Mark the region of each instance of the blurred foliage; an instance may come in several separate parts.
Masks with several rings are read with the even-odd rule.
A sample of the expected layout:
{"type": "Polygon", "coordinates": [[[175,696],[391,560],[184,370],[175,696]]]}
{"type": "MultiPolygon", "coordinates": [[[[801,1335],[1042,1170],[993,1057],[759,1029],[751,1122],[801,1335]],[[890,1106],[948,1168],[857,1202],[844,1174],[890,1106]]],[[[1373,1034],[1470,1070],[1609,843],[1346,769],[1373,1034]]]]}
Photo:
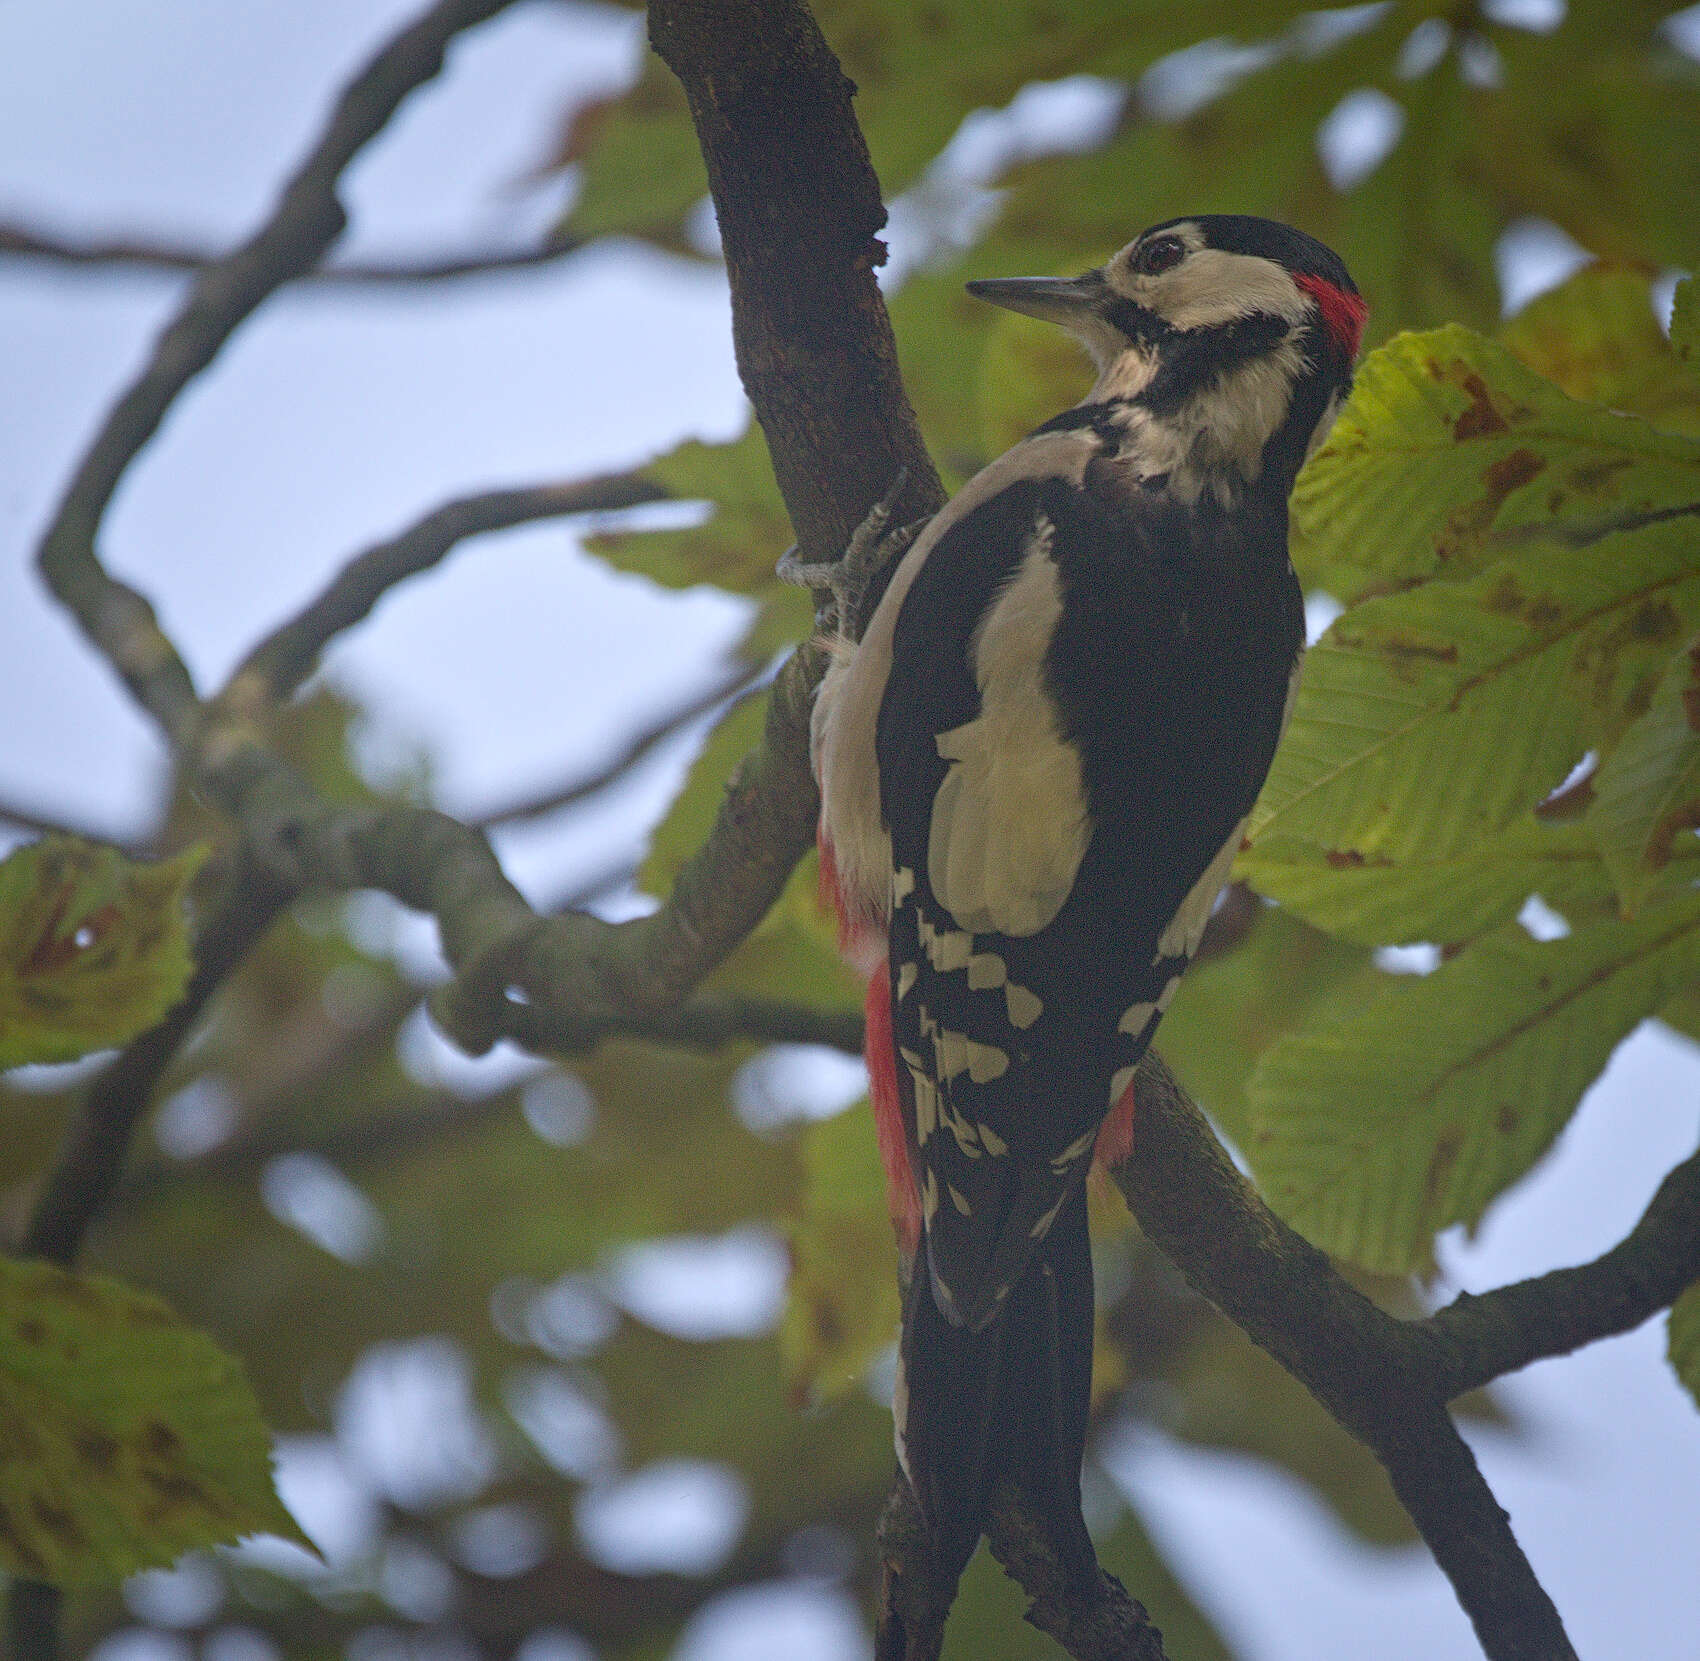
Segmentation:
{"type": "Polygon", "coordinates": [[[1490,1202],[1544,1154],[1621,1038],[1700,979],[1700,843],[1700,566],[1693,523],[1700,512],[1700,386],[1679,354],[1690,344],[1687,300],[1672,343],[1653,326],[1646,282],[1608,270],[1582,273],[1511,327],[1508,350],[1457,326],[1399,337],[1370,358],[1334,434],[1305,473],[1295,500],[1300,570],[1350,603],[1311,652],[1293,718],[1253,820],[1242,877],[1316,926],[1365,945],[1433,940],[1448,949],[1438,970],[1357,1012],[1321,1011],[1264,1051],[1249,1083],[1249,1157],[1273,1204],[1317,1243],[1366,1267],[1393,1272],[1422,1266],[1438,1229],[1479,1220],[1490,1202]],[[1516,920],[1530,894],[1566,920],[1562,938],[1536,938],[1516,920]]]}
{"type": "MultiPolygon", "coordinates": [[[[1318,10],[1272,0],[1216,9],[1161,0],[822,0],[821,25],[846,66],[888,198],[904,195],[891,307],[910,396],[947,480],[958,481],[1086,389],[1085,361],[1052,331],[969,300],[965,277],[1083,270],[1151,222],[1196,210],[1269,213],[1335,245],[1370,299],[1373,355],[1295,502],[1294,552],[1306,581],[1348,607],[1313,654],[1301,703],[1237,875],[1265,898],[1233,941],[1195,969],[1164,1026],[1164,1051],[1295,1223],[1345,1258],[1393,1272],[1427,1268],[1435,1229],[1471,1221],[1542,1153],[1619,1037],[1651,1012],[1700,1037],[1700,911],[1691,889],[1700,798],[1695,641],[1700,635],[1700,412],[1695,285],[1680,286],[1668,342],[1649,302],[1654,273],[1695,263],[1700,234],[1700,69],[1662,27],[1673,5],[1556,8],[1552,28],[1513,27],[1514,8],[1407,2],[1318,10]],[[1064,139],[1011,136],[984,166],[943,151],[968,116],[1068,76],[1095,77],[1101,118],[1064,139]],[[1496,250],[1529,217],[1555,225],[1601,260],[1499,327],[1496,250]],[[1391,150],[1347,171],[1335,138],[1349,117],[1381,122],[1391,150]],[[1427,979],[1389,974],[1375,948],[1421,941],[1445,948],[1427,979]],[[1533,894],[1564,917],[1569,934],[1537,941],[1516,921],[1533,894]]],[[[270,1423],[333,1458],[372,1516],[331,1567],[219,1556],[223,1618],[267,1631],[290,1656],[337,1655],[362,1630],[451,1628],[491,1655],[548,1626],[579,1632],[609,1659],[667,1656],[685,1620],[720,1594],[803,1571],[832,1530],[835,1572],[865,1602],[877,1570],[866,1547],[892,1471],[889,1416],[876,1397],[895,1322],[894,1256],[865,1109],[751,1129],[737,1110],[746,1045],[713,1057],[623,1041],[487,1089],[455,1088],[420,1058],[421,988],[377,940],[370,910],[301,905],[246,963],[166,1082],[153,1125],[89,1251],[241,1355],[270,1423]],[[621,1247],[722,1235],[754,1223],[783,1232],[794,1272],[783,1318],[691,1339],[622,1308],[621,1247]],[[749,1509],[725,1560],[698,1573],[604,1562],[578,1519],[630,1473],[685,1456],[734,1472],[749,1509]],[[462,1434],[487,1451],[452,1482],[409,1488],[363,1444],[352,1404],[402,1354],[466,1388],[462,1434]],[[521,1568],[494,1566],[463,1547],[481,1508],[501,1504],[536,1520],[543,1542],[521,1568]],[[411,1551],[441,1571],[435,1604],[396,1571],[411,1551]]],[[[1303,1392],[1186,1289],[1109,1196],[1094,1195],[1107,1428],[1130,1422],[1285,1469],[1366,1543],[1408,1537],[1379,1471],[1303,1392]]],[[[709,582],[759,602],[746,652],[763,655],[809,628],[808,597],[772,577],[788,531],[759,433],[722,446],[688,443],[649,467],[671,491],[712,505],[702,527],[597,537],[604,558],[674,588],[709,582]]],[[[698,258],[704,178],[679,88],[647,57],[628,92],[570,113],[558,161],[579,170],[572,234],[636,236],[698,258]]],[[[813,859],[715,978],[721,988],[843,1009],[861,1002],[816,899],[813,859]]],[[[1093,1457],[1105,1556],[1192,1661],[1229,1654],[1093,1457]]],[[[725,716],[655,836],[640,883],[659,895],[704,833],[764,714],[759,695],[725,716]]],[[[75,1099],[75,1080],[17,1074],[0,1081],[0,1216],[19,1223],[75,1099]]],[[[347,756],[351,708],[321,691],[277,716],[275,745],[334,800],[374,798],[347,756]]],[[[1019,1595],[982,1556],[964,1582],[948,1653],[994,1660],[1056,1652],[1019,1620],[1019,1595]]],[[[184,792],[162,813],[161,850],[222,842],[219,826],[184,792]]],[[[83,1593],[68,1611],[74,1653],[125,1618],[113,1594],[83,1593]]],[[[1672,1361],[1693,1389],[1700,1318],[1691,1292],[1671,1319],[1672,1361]]]]}
{"type": "Polygon", "coordinates": [[[203,1334],[183,1324],[159,1300],[100,1277],[74,1274],[50,1265],[0,1260],[0,1564],[11,1572],[61,1584],[99,1582],[174,1560],[184,1549],[263,1531],[303,1539],[272,1490],[270,1444],[259,1410],[237,1363],[203,1334]]]}
{"type": "Polygon", "coordinates": [[[191,970],[183,905],[186,890],[203,857],[199,850],[155,865],[132,863],[115,850],[59,835],[17,849],[0,863],[0,1068],[74,1060],[89,1052],[118,1045],[155,1024],[180,999],[191,970]]]}

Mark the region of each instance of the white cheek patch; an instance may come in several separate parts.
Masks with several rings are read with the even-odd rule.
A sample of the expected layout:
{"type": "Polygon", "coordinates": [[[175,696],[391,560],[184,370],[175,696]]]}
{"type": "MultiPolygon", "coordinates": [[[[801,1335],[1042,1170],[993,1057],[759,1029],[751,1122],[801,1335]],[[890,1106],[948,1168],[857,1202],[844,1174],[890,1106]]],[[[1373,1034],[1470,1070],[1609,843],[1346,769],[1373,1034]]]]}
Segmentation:
{"type": "Polygon", "coordinates": [[[934,799],[929,833],[928,872],[935,894],[965,932],[1031,936],[1051,922],[1068,898],[1091,835],[1078,751],[1060,737],[1056,707],[1043,678],[1044,659],[1062,609],[1058,575],[1047,549],[1052,531],[1047,527],[988,614],[975,647],[976,677],[982,692],[982,713],[975,720],[937,736],[938,753],[952,764],[934,799]]]}
{"type": "Polygon", "coordinates": [[[1235,827],[1209,865],[1190,890],[1158,940],[1153,965],[1167,958],[1190,959],[1196,950],[1218,895],[1227,878],[1240,845],[1246,821],[1242,820],[1235,827]]]}
{"type": "Polygon", "coordinates": [[[1259,313],[1277,316],[1295,327],[1310,315],[1313,303],[1285,269],[1272,259],[1202,247],[1169,271],[1151,277],[1133,279],[1133,299],[1159,312],[1174,328],[1185,329],[1216,326],[1259,313]]]}

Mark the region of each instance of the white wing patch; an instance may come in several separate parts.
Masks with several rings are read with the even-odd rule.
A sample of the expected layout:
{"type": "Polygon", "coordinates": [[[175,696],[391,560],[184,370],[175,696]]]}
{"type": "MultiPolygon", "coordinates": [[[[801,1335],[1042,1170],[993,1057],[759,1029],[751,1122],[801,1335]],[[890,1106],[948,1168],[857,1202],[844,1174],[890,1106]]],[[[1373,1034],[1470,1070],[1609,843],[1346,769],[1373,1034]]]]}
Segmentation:
{"type": "Polygon", "coordinates": [[[900,562],[858,646],[842,639],[831,642],[832,658],[817,696],[812,722],[812,754],[823,797],[822,826],[834,852],[841,895],[852,912],[883,917],[891,871],[891,847],[883,816],[876,750],[878,713],[893,665],[893,642],[898,616],[920,570],[934,547],[956,524],[1013,482],[1051,476],[1079,484],[1087,464],[1099,451],[1092,434],[1072,431],[1037,434],[1012,448],[969,481],[932,520],[900,562]]]}
{"type": "Polygon", "coordinates": [[[979,718],[937,736],[939,754],[952,764],[934,799],[929,833],[928,872],[936,897],[968,933],[1036,934],[1054,919],[1068,897],[1091,836],[1078,751],[1059,734],[1057,709],[1043,678],[1044,659],[1062,607],[1057,569],[1048,552],[1055,528],[1043,524],[1015,576],[988,612],[975,641],[975,670],[983,701],[979,718]]]}

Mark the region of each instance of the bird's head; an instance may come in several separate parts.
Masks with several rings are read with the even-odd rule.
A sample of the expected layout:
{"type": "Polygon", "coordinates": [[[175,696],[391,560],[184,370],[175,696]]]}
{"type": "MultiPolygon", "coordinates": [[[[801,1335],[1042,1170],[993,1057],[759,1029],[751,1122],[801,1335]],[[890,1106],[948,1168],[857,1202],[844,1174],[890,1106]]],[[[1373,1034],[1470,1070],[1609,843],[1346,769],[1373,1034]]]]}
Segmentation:
{"type": "Polygon", "coordinates": [[[1132,405],[1146,422],[1180,430],[1247,479],[1269,473],[1290,479],[1324,434],[1350,385],[1367,309],[1340,257],[1309,235],[1275,221],[1241,215],[1195,215],[1151,227],[1096,269],[1074,279],[1010,278],[970,282],[969,292],[998,305],[1062,325],[1082,343],[1099,371],[1087,403],[1132,405]]]}

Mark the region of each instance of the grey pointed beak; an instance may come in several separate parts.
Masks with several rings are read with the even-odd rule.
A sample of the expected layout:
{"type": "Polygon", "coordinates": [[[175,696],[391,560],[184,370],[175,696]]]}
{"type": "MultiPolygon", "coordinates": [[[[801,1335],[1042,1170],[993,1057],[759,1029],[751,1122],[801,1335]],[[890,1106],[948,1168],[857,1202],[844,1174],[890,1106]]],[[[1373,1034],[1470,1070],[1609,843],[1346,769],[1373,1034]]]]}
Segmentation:
{"type": "Polygon", "coordinates": [[[1076,326],[1098,311],[1103,295],[1103,278],[1095,271],[1074,279],[1044,278],[1011,278],[974,280],[966,284],[967,292],[993,304],[1067,327],[1076,326]]]}

